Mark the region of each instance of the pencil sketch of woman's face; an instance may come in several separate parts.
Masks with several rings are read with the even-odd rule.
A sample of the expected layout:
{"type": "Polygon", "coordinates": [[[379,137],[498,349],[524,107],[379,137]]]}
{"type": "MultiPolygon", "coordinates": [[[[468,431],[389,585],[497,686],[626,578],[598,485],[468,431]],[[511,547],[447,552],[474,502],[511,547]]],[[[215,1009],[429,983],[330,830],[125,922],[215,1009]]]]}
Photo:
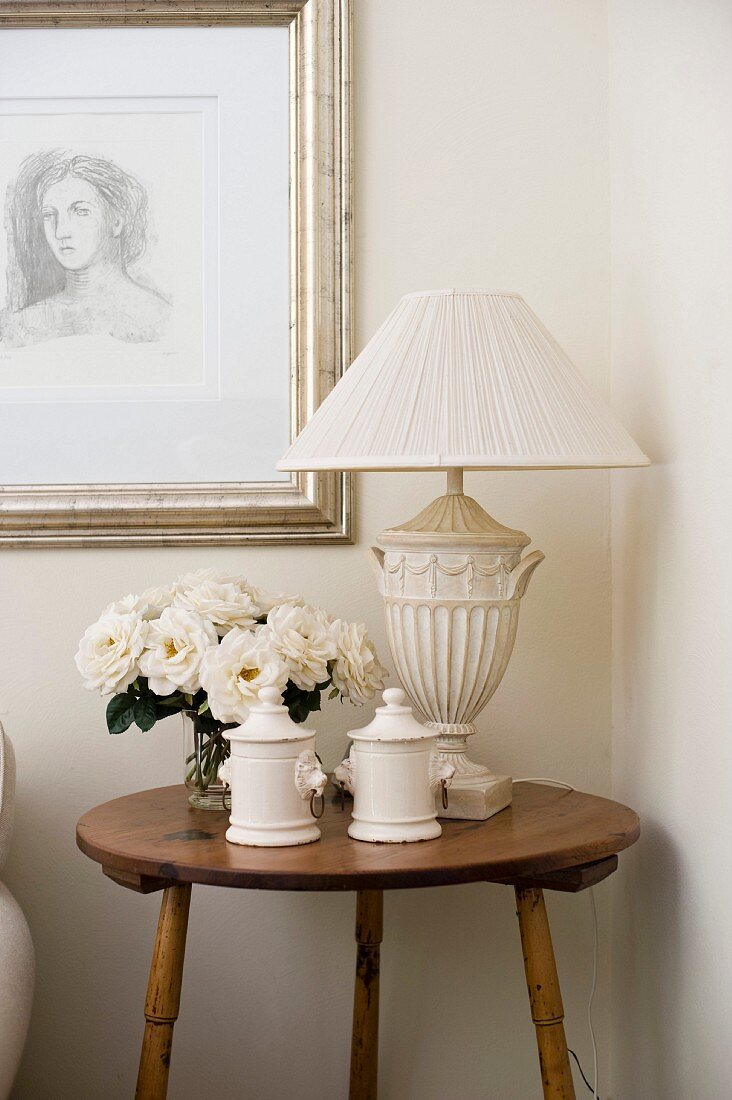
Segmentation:
{"type": "Polygon", "coordinates": [[[107,216],[99,194],[93,186],[85,180],[67,175],[65,179],[51,185],[42,196],[41,212],[45,236],[53,254],[63,268],[73,271],[79,271],[106,257],[111,258],[114,253],[112,244],[117,243],[119,235],[119,219],[116,233],[107,216]]]}
{"type": "Polygon", "coordinates": [[[161,340],[170,319],[170,302],[143,273],[140,264],[148,245],[148,194],[140,181],[111,160],[56,150],[46,150],[26,158],[8,194],[8,250],[15,262],[8,265],[8,298],[11,308],[0,315],[0,340],[17,347],[69,336],[103,335],[134,344],[161,340]]]}

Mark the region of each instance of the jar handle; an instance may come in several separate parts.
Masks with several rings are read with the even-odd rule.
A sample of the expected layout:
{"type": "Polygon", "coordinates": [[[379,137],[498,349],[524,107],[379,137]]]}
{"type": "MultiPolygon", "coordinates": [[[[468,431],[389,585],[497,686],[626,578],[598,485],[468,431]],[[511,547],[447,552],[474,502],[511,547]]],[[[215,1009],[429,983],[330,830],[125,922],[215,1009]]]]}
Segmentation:
{"type": "Polygon", "coordinates": [[[355,771],[356,767],[356,762],[353,751],[352,745],[348,756],[334,769],[334,782],[340,787],[341,791],[346,790],[352,795],[355,795],[356,777],[355,771]]]}
{"type": "Polygon", "coordinates": [[[311,815],[314,819],[319,820],[323,815],[325,807],[325,800],[323,792],[318,793],[317,789],[311,789],[309,807],[311,815]],[[320,807],[319,812],[316,812],[315,807],[315,802],[316,798],[320,798],[320,807]]]}
{"type": "Polygon", "coordinates": [[[447,799],[447,789],[451,784],[455,771],[455,767],[451,764],[438,752],[432,752],[430,756],[429,771],[430,788],[432,793],[435,794],[440,786],[442,786],[442,794],[443,808],[447,808],[446,797],[447,799]]]}
{"type": "Polygon", "coordinates": [[[310,811],[316,819],[320,818],[324,811],[324,798],[323,793],[328,780],[313,749],[307,749],[300,753],[295,763],[294,783],[301,798],[310,802],[310,811]],[[322,799],[320,813],[315,813],[314,803],[317,796],[322,799]]]}
{"type": "Polygon", "coordinates": [[[441,800],[443,809],[448,809],[448,782],[444,778],[440,781],[441,793],[441,800]]]}

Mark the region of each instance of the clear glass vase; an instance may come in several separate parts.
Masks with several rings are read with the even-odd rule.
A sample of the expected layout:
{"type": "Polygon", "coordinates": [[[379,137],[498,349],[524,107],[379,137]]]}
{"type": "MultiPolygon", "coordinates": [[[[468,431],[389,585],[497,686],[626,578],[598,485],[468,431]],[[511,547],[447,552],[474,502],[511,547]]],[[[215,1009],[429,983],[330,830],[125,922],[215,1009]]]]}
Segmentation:
{"type": "Polygon", "coordinates": [[[225,786],[218,778],[218,767],[229,756],[229,743],[220,732],[213,733],[202,729],[194,716],[183,712],[185,756],[185,785],[189,791],[189,802],[194,808],[229,812],[230,806],[230,797],[225,786]]]}

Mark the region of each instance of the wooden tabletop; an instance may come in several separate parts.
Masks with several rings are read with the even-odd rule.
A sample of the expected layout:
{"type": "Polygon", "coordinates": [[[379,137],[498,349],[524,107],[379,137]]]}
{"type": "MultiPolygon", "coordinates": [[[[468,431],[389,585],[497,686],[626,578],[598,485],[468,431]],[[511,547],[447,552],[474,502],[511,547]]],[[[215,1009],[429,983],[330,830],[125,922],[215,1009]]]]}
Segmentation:
{"type": "Polygon", "coordinates": [[[442,821],[443,836],[436,840],[406,844],[369,844],[347,837],[350,802],[343,813],[336,801],[329,803],[321,820],[322,840],[308,845],[283,848],[256,848],[228,844],[223,837],[229,822],[227,813],[192,809],[183,785],[138,792],[103,804],[84,814],[77,824],[77,843],[82,852],[102,865],[106,874],[127,886],[146,892],[176,881],[242,888],[297,890],[358,890],[433,886],[478,881],[542,884],[559,889],[578,890],[604,877],[616,867],[615,855],[635,842],[639,834],[639,817],[625,805],[591,795],[541,784],[516,784],[513,805],[486,821],[442,821]]]}

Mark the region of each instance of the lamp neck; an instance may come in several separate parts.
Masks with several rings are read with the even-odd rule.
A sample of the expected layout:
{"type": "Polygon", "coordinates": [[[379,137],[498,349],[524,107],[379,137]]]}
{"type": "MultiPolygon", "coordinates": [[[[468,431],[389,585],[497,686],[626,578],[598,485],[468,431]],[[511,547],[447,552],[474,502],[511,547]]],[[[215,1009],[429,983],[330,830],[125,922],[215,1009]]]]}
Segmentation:
{"type": "Polygon", "coordinates": [[[462,495],[464,491],[463,480],[464,471],[463,468],[447,468],[447,480],[446,495],[462,495]]]}

